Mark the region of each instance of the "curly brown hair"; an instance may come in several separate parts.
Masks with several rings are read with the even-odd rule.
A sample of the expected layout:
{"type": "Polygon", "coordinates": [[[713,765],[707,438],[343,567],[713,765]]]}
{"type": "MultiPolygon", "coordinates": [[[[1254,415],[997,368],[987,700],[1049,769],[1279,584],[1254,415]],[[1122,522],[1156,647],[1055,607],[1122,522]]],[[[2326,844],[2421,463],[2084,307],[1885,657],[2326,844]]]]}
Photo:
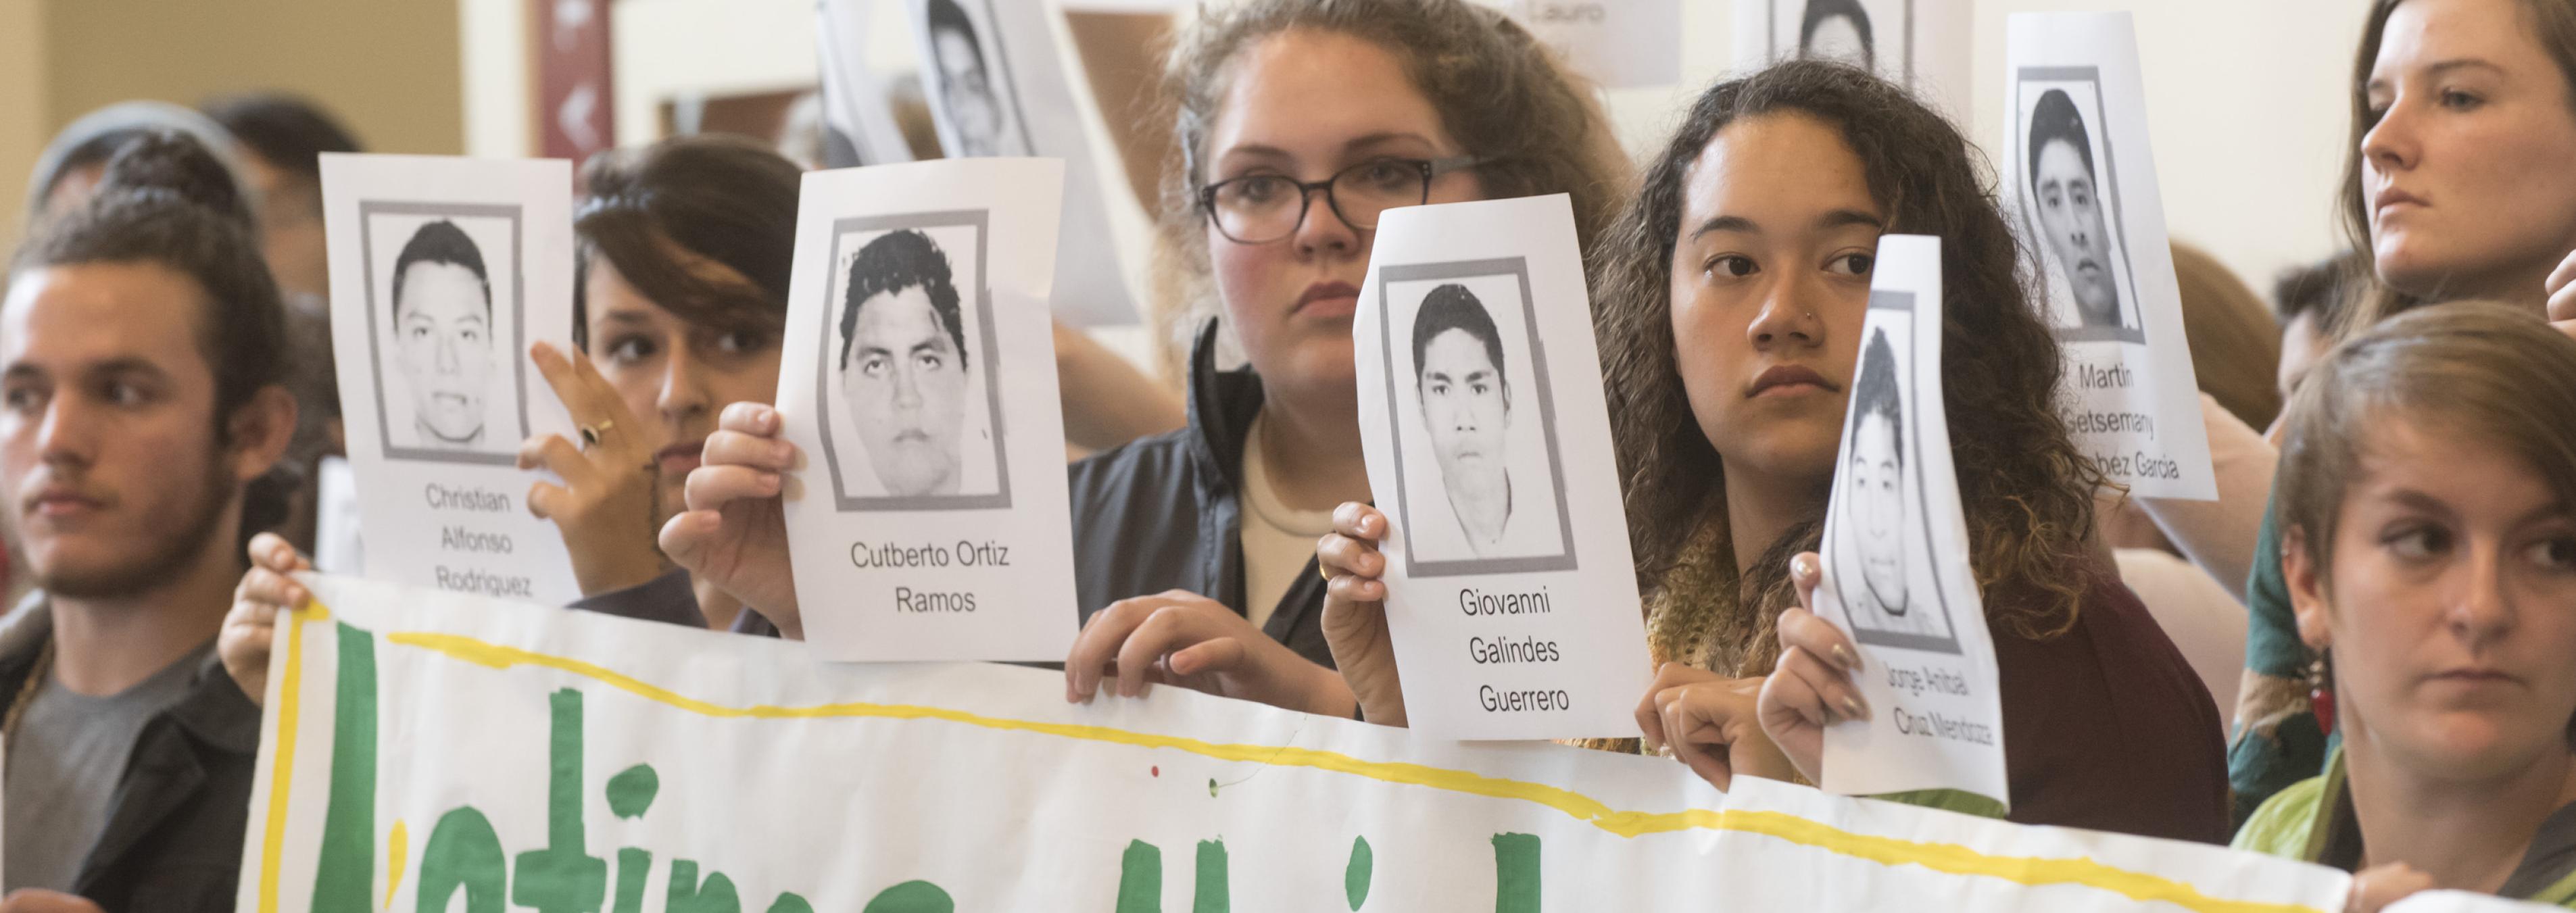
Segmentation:
{"type": "Polygon", "coordinates": [[[1669,278],[1691,165],[1721,130],[1741,119],[1793,114],[1814,118],[1835,129],[1864,165],[1870,192],[1894,231],[1942,238],[1945,410],[1975,566],[1991,620],[2024,636],[2044,639],[2071,628],[2079,600],[2099,572],[2088,557],[2094,487],[2107,481],[2098,467],[2076,450],[2056,406],[2061,350],[2034,304],[2022,254],[1972,147],[1950,122],[1897,86],[1847,65],[1798,60],[1718,84],[1695,101],[1678,132],[1648,169],[1638,196],[1595,249],[1592,265],[1595,321],[1640,590],[1660,599],[1705,600],[1707,621],[1675,636],[1708,642],[1654,644],[1661,657],[1710,656],[1718,671],[1739,675],[1766,673],[1776,657],[1775,617],[1796,599],[1785,569],[1790,555],[1819,547],[1822,513],[1792,529],[1750,568],[1738,574],[1727,532],[1722,459],[1695,419],[1677,365],[1669,278]],[[1719,557],[1697,593],[1658,592],[1685,557],[1713,547],[1719,557]]]}
{"type": "MultiPolygon", "coordinates": [[[[1587,82],[1565,68],[1554,53],[1502,13],[1461,0],[1248,0],[1201,10],[1191,27],[1178,37],[1167,62],[1163,88],[1177,108],[1176,142],[1164,172],[1157,258],[1157,294],[1200,307],[1213,300],[1207,277],[1210,268],[1199,198],[1210,177],[1201,169],[1208,133],[1221,111],[1235,59],[1261,39],[1290,31],[1311,30],[1357,37],[1396,56],[1413,85],[1442,117],[1442,127],[1471,155],[1487,160],[1475,170],[1489,197],[1497,199],[1558,193],[1571,196],[1579,242],[1589,245],[1610,222],[1630,185],[1632,170],[1587,82]]],[[[1177,319],[1177,333],[1191,333],[1205,313],[1191,313],[1177,319]]]]}

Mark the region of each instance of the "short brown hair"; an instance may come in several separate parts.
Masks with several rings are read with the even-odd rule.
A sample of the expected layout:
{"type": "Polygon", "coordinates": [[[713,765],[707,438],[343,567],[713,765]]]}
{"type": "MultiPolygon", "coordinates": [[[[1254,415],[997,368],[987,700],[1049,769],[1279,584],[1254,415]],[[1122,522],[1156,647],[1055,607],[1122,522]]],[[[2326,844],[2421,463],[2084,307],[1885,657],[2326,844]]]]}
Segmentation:
{"type": "Polygon", "coordinates": [[[587,272],[602,257],[641,294],[690,324],[772,338],[784,327],[802,170],[770,148],[745,138],[718,134],[697,134],[666,139],[642,149],[603,152],[587,162],[583,175],[586,191],[575,220],[578,244],[572,332],[575,345],[588,351],[587,272]],[[722,264],[749,280],[748,286],[710,284],[677,263],[673,248],[722,264]]]}
{"type": "Polygon", "coordinates": [[[2321,576],[2330,571],[2339,514],[2362,457],[2369,423],[2392,415],[2437,424],[2450,432],[2499,445],[2545,478],[2565,509],[2576,510],[2576,343],[2528,309],[2489,302],[2465,302],[2407,312],[2351,338],[2320,361],[2292,399],[2278,477],[2281,530],[2300,530],[2305,554],[2321,576]]]}

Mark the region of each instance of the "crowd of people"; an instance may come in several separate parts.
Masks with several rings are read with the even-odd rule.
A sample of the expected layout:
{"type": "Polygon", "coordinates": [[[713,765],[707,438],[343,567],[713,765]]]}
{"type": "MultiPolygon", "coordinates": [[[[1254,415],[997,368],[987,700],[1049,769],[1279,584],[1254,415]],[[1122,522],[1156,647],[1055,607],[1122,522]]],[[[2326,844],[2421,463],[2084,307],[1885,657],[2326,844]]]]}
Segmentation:
{"type": "MultiPolygon", "coordinates": [[[[2178,246],[2176,260],[2220,497],[2207,503],[2131,498],[2075,446],[2061,411],[2062,354],[1982,155],[1955,124],[1898,85],[1838,63],[1789,60],[1708,86],[1641,163],[1621,151],[1591,86],[1505,15],[1466,0],[1244,0],[1207,9],[1176,31],[1147,118],[1111,118],[1127,155],[1162,155],[1156,283],[1194,342],[1174,394],[1099,352],[1064,359],[1067,423],[1089,455],[1069,465],[1081,630],[1063,666],[1067,701],[1125,700],[1165,685],[1400,728],[1407,720],[1384,608],[1387,518],[1373,506],[1360,442],[1351,317],[1387,193],[1413,204],[1568,194],[1583,251],[1654,681],[1635,709],[1644,737],[1567,747],[1669,756],[1722,789],[1737,776],[1817,780],[1825,725],[1871,716],[1851,636],[1813,611],[1822,527],[1857,370],[1877,239],[1889,232],[1940,236],[1947,417],[1972,560],[2000,667],[2010,803],[1947,791],[1884,798],[2022,821],[2219,844],[2356,871],[2357,910],[2437,887],[2576,905],[2576,552],[2576,1],[2371,0],[2346,99],[2353,121],[2340,201],[2350,252],[2281,278],[2270,304],[2208,256],[2178,246]],[[1287,179],[1303,200],[1293,224],[1246,221],[1244,183],[1287,179]]],[[[68,127],[30,180],[28,239],[9,262],[0,329],[0,486],[30,594],[0,622],[0,690],[6,690],[5,911],[232,909],[273,629],[308,593],[316,460],[338,449],[316,154],[360,148],[330,117],[287,97],[246,97],[189,109],[120,104],[68,127]]],[[[801,169],[754,140],[686,135],[587,162],[577,211],[576,344],[530,355],[575,418],[620,436],[529,439],[519,464],[550,471],[529,502],[562,533],[589,611],[763,636],[802,637],[779,494],[801,462],[774,410],[801,169]]]]}

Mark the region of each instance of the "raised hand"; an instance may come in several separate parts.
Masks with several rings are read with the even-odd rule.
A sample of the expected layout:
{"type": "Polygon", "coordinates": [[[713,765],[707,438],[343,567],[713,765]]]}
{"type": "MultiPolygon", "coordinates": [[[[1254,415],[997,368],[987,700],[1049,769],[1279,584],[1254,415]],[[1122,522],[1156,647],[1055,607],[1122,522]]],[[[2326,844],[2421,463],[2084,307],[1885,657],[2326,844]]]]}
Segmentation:
{"type": "Polygon", "coordinates": [[[802,628],[789,557],[780,496],[787,473],[801,462],[797,449],[781,437],[781,418],[772,406],[744,401],[727,406],[719,417],[719,429],[707,438],[702,465],[689,474],[684,494],[687,510],[665,522],[659,540],[665,554],[701,581],[711,583],[777,625],[785,638],[802,639],[802,628]]]}
{"type": "Polygon", "coordinates": [[[576,353],[569,359],[546,342],[531,345],[531,358],[579,427],[585,440],[578,445],[555,433],[530,437],[520,448],[517,464],[521,469],[542,468],[557,475],[563,483],[533,482],[526,500],[531,513],[556,525],[571,557],[577,583],[586,597],[647,583],[663,571],[663,557],[655,547],[653,520],[658,474],[655,455],[663,444],[658,431],[635,419],[619,395],[584,354],[576,353]]]}

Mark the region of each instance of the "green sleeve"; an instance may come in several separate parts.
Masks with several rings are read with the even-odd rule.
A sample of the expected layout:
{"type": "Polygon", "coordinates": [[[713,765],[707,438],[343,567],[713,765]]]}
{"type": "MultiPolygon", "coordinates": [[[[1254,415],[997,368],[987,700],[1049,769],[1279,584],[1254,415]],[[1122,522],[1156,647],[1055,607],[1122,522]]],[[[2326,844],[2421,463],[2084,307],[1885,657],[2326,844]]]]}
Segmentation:
{"type": "Polygon", "coordinates": [[[2232,849],[2306,861],[2304,855],[2316,818],[2317,808],[2323,796],[2324,776],[2307,778],[2279,791],[2259,808],[2229,842],[2232,849]]]}
{"type": "Polygon", "coordinates": [[[2298,634],[2281,560],[2277,502],[2267,507],[2246,589],[2248,616],[2246,697],[2240,699],[2233,742],[2229,750],[2229,776],[2239,819],[2291,785],[2321,773],[2334,741],[2322,730],[2310,704],[2304,682],[2313,656],[2298,634]]]}
{"type": "Polygon", "coordinates": [[[2249,615],[2247,646],[2247,669],[2259,674],[2289,678],[2304,678],[2313,656],[2298,635],[2280,555],[2277,502],[2267,506],[2245,592],[2249,615]]]}
{"type": "Polygon", "coordinates": [[[1981,795],[1955,789],[1928,789],[1876,795],[1869,798],[1921,807],[1954,812],[1992,819],[2002,819],[2007,815],[2003,803],[1981,795]]]}

